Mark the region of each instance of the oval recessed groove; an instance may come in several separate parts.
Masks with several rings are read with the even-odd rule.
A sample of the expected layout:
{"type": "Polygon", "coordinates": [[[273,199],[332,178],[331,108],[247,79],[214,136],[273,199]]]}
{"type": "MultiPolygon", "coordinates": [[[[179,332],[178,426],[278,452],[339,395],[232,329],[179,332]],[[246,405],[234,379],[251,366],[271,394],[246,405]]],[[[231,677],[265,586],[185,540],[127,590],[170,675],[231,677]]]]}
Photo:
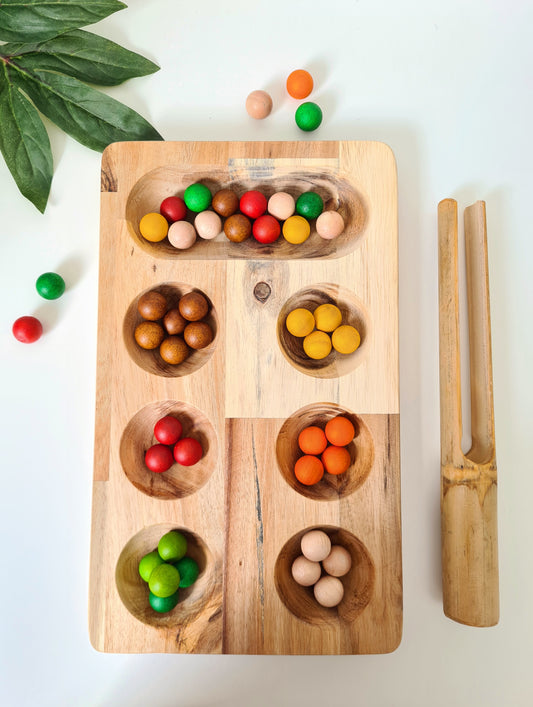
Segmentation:
{"type": "MultiPolygon", "coordinates": [[[[185,166],[160,166],[141,177],[133,187],[126,202],[126,220],[129,233],[133,241],[140,249],[154,257],[167,259],[196,260],[253,259],[331,259],[346,255],[358,247],[365,234],[368,217],[368,208],[363,195],[352,182],[350,175],[319,167],[288,171],[283,167],[258,170],[257,166],[222,169],[198,168],[193,170],[185,166]],[[199,181],[209,188],[212,194],[221,189],[229,188],[235,191],[239,197],[246,191],[253,189],[261,191],[268,199],[275,192],[286,191],[296,198],[306,191],[315,191],[324,199],[325,209],[339,211],[345,222],[344,232],[333,240],[325,240],[316,233],[315,220],[311,220],[311,235],[302,245],[289,244],[281,235],[273,244],[260,244],[252,236],[241,243],[230,242],[222,232],[213,240],[204,240],[198,236],[195,244],[187,250],[180,250],[173,247],[167,238],[157,243],[149,242],[140,235],[139,222],[144,215],[151,212],[159,212],[160,203],[169,196],[182,196],[188,186],[199,181]]],[[[193,222],[195,214],[188,212],[187,220],[193,222]]]]}

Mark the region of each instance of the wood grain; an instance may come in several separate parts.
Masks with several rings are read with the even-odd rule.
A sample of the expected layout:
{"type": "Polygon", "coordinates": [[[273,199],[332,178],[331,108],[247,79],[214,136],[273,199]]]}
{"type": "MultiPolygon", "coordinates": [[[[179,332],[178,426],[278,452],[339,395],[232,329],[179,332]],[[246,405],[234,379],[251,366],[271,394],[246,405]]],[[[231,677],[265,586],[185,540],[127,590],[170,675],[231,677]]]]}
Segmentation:
{"type": "Polygon", "coordinates": [[[395,160],[389,148],[381,143],[314,142],[122,143],[109,146],[102,157],[102,172],[98,356],[89,611],[90,638],[96,649],[109,652],[374,653],[391,651],[400,643],[402,618],[398,364],[397,193],[395,160]],[[265,250],[251,243],[243,249],[224,240],[223,234],[181,253],[143,240],[138,232],[139,216],[197,179],[241,190],[248,188],[307,190],[317,187],[331,208],[341,208],[347,220],[347,231],[335,242],[322,241],[314,231],[304,249],[281,243],[265,250]],[[276,439],[282,426],[310,405],[321,416],[339,408],[360,422],[361,435],[353,450],[348,482],[331,486],[323,499],[305,497],[291,484],[278,463],[276,439]],[[179,294],[196,288],[211,301],[211,320],[216,336],[212,346],[180,370],[161,365],[150,352],[138,351],[132,341],[137,297],[149,289],[179,294]],[[355,356],[328,362],[328,369],[296,366],[280,335],[283,307],[309,289],[318,297],[335,298],[362,331],[364,341],[355,356]],[[346,602],[340,610],[311,611],[311,622],[302,617],[308,603],[293,605],[284,568],[303,529],[318,526],[349,544],[358,568],[351,576],[346,602]],[[188,533],[203,570],[197,584],[169,615],[156,615],[147,608],[147,591],[135,569],[141,555],[155,547],[158,537],[173,527],[188,533]],[[169,411],[185,416],[188,428],[201,436],[208,450],[196,477],[185,477],[174,467],[167,478],[155,480],[139,458],[151,441],[154,418],[169,411]]]}

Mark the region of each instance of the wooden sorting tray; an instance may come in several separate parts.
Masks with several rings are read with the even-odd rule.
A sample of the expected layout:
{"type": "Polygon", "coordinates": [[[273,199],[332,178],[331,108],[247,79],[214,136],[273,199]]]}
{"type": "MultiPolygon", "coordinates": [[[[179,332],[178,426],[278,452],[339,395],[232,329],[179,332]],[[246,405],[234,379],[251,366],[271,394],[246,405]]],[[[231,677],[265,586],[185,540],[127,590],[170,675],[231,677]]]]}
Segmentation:
{"type": "Polygon", "coordinates": [[[402,626],[402,594],[399,435],[398,348],[397,180],[394,155],[382,142],[161,142],[112,144],[103,154],[102,174],[97,389],[89,616],[91,642],[100,651],[280,654],[353,654],[390,652],[400,644],[402,626]],[[212,188],[259,189],[268,195],[281,188],[297,194],[315,189],[345,217],[346,231],[334,241],[324,241],[315,232],[299,247],[280,240],[269,247],[250,241],[233,245],[221,234],[213,241],[199,241],[188,251],[176,251],[167,242],[152,244],[141,238],[137,227],[142,214],[158,210],[161,200],[200,180],[212,188]],[[133,343],[137,298],[149,289],[159,289],[172,298],[198,288],[211,300],[211,322],[216,332],[214,343],[174,369],[133,343]],[[156,548],[161,535],[172,528],[185,530],[190,540],[189,552],[199,561],[202,575],[170,614],[155,614],[148,605],[147,588],[136,571],[140,556],[156,548]],[[336,609],[321,608],[309,590],[294,584],[289,571],[304,530],[319,527],[350,550],[355,566],[345,579],[345,598],[336,609]],[[298,431],[312,422],[322,422],[339,413],[349,415],[359,432],[350,448],[354,462],[347,474],[303,488],[293,477],[298,431]],[[334,300],[342,310],[345,322],[357,324],[363,340],[356,353],[312,365],[289,340],[282,324],[288,310],[334,300]],[[143,466],[143,453],[153,442],[153,423],[168,412],[180,416],[188,432],[202,441],[205,458],[185,472],[176,466],[157,476],[143,466]]]}

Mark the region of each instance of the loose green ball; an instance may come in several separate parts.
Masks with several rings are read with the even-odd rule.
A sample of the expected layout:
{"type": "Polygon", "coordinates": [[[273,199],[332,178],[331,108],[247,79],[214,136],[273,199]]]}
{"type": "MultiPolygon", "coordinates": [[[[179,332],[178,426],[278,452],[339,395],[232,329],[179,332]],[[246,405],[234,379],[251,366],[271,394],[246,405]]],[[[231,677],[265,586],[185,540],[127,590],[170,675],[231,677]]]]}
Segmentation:
{"type": "Polygon", "coordinates": [[[204,185],[199,183],[196,183],[188,186],[184,193],[184,200],[187,207],[192,211],[197,213],[208,209],[211,203],[212,198],[210,190],[204,185]]]}
{"type": "Polygon", "coordinates": [[[58,298],[65,292],[65,282],[61,276],[52,272],[48,272],[39,276],[36,282],[36,288],[39,295],[48,300],[53,300],[58,298]]]}
{"type": "Polygon", "coordinates": [[[315,192],[310,191],[300,195],[296,202],[296,210],[298,214],[308,219],[316,219],[322,212],[324,208],[324,204],[323,200],[319,194],[315,192]]]}
{"type": "Polygon", "coordinates": [[[153,551],[143,556],[139,563],[138,569],[141,577],[145,582],[148,582],[153,571],[156,567],[160,565],[164,562],[157,551],[153,551]]]}
{"type": "Polygon", "coordinates": [[[164,561],[175,562],[185,556],[187,549],[187,541],[184,535],[177,531],[172,530],[162,536],[158,544],[158,550],[159,554],[164,561]]]}
{"type": "Polygon", "coordinates": [[[151,592],[149,594],[149,603],[153,610],[159,613],[166,613],[170,611],[177,605],[179,598],[178,596],[179,592],[177,591],[168,597],[159,597],[151,592]]]}
{"type": "Polygon", "coordinates": [[[154,595],[160,598],[166,598],[177,592],[180,582],[180,576],[178,570],[172,564],[162,563],[153,570],[150,576],[149,583],[149,589],[154,595]]]}
{"type": "Polygon", "coordinates": [[[178,570],[180,574],[180,588],[186,588],[192,585],[198,577],[199,573],[199,567],[195,560],[190,557],[184,557],[173,564],[178,570]]]}
{"type": "Polygon", "coordinates": [[[295,114],[295,120],[298,127],[304,131],[313,131],[318,128],[322,121],[322,111],[318,105],[312,102],[305,102],[298,107],[295,114]]]}

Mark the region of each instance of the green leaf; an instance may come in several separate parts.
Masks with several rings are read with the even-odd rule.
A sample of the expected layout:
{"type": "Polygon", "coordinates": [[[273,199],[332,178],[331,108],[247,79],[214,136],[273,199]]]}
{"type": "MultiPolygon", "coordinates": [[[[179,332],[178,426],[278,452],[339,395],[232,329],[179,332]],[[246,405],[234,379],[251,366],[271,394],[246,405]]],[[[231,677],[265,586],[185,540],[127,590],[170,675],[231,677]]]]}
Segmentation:
{"type": "Polygon", "coordinates": [[[32,70],[50,70],[59,72],[89,83],[108,86],[117,85],[130,78],[147,75],[159,70],[158,66],[144,57],[100,36],[81,30],[73,30],[47,41],[38,43],[11,43],[0,46],[0,53],[10,60],[10,63],[18,63],[19,57],[24,56],[24,68],[32,70]]]}
{"type": "Polygon", "coordinates": [[[0,40],[11,41],[36,41],[48,39],[67,31],[95,23],[113,13],[126,7],[124,3],[113,0],[0,0],[0,40]]]}
{"type": "Polygon", "coordinates": [[[20,66],[22,57],[17,65],[11,65],[12,69],[17,72],[17,80],[39,110],[58,126],[81,143],[94,150],[103,151],[107,145],[113,142],[136,140],[161,140],[161,136],[148,122],[132,109],[73,78],[46,71],[27,71],[20,66]]]}
{"type": "Polygon", "coordinates": [[[48,135],[36,109],[8,79],[6,64],[0,63],[0,112],[2,129],[0,131],[0,149],[20,191],[27,198],[42,212],[44,212],[49,194],[53,172],[52,157],[48,135]]]}

